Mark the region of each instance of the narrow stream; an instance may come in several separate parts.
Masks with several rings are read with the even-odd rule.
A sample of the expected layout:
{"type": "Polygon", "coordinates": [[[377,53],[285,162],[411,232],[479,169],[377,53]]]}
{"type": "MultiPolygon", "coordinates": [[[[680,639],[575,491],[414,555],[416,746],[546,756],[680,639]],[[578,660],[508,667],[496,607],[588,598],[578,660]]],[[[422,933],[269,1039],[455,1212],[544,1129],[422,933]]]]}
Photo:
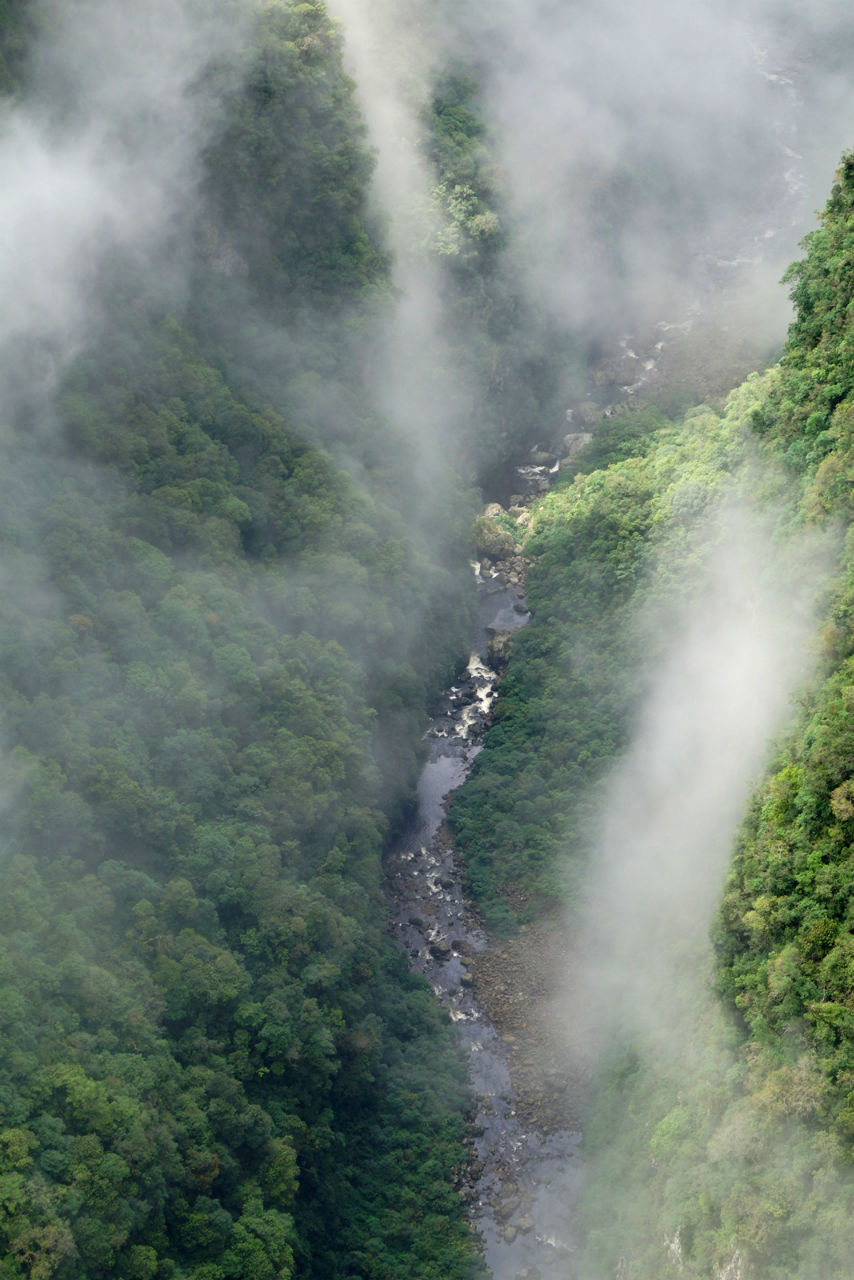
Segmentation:
{"type": "MultiPolygon", "coordinates": [[[[468,1058],[470,1080],[475,1094],[474,1153],[467,1184],[473,1218],[493,1280],[574,1280],[576,1247],[572,1233],[580,1178],[580,1135],[568,1114],[567,1128],[547,1131],[518,1114],[508,1050],[474,988],[469,961],[489,948],[489,940],[464,892],[459,865],[444,821],[449,794],[463,783],[481,747],[496,696],[497,674],[488,663],[490,637],[522,628],[529,618],[523,587],[499,571],[474,564],[479,604],[467,672],[445,693],[427,732],[431,748],[418,784],[416,817],[387,858],[387,893],[391,930],[408,955],[412,968],[424,975],[449,1013],[468,1058]]],[[[558,470],[558,452],[544,453],[535,445],[526,462],[492,476],[492,489],[511,505],[548,491],[558,470]]],[[[640,376],[632,365],[640,359],[625,341],[612,355],[611,400],[623,404],[653,374],[665,343],[657,330],[655,347],[646,353],[640,376]],[[634,384],[623,385],[630,371],[634,384]]],[[[605,393],[594,383],[587,390],[588,399],[605,393]]],[[[525,1105],[519,1109],[529,1118],[537,1109],[525,1105]]]]}
{"type": "Polygon", "coordinates": [[[485,1260],[496,1280],[570,1280],[574,1250],[571,1225],[579,1171],[578,1150],[580,1135],[570,1129],[545,1135],[522,1123],[517,1114],[506,1049],[474,992],[468,961],[490,943],[464,893],[455,853],[443,825],[447,796],[463,782],[479,750],[494,699],[497,676],[487,663],[489,637],[494,633],[522,628],[529,618],[521,587],[509,584],[499,572],[484,576],[476,565],[479,611],[467,673],[445,695],[439,712],[429,725],[430,753],[419,782],[417,817],[388,859],[389,910],[393,932],[408,954],[412,967],[426,976],[456,1026],[468,1058],[470,1077],[477,1101],[474,1129],[475,1158],[470,1169],[473,1220],[482,1240],[485,1260]]]}
{"type": "MultiPolygon", "coordinates": [[[[576,1274],[573,1227],[580,1180],[579,1133],[570,1128],[546,1133],[519,1118],[507,1049],[474,990],[469,961],[489,948],[489,940],[464,892],[456,855],[444,824],[447,796],[463,783],[480,748],[496,695],[497,676],[487,662],[490,635],[523,627],[529,618],[522,588],[507,581],[501,573],[475,567],[480,604],[467,673],[447,691],[427,733],[432,745],[418,785],[418,816],[388,857],[388,901],[391,927],[414,968],[428,979],[438,999],[446,1006],[468,1057],[470,1077],[477,1101],[473,1127],[475,1156],[469,1171],[472,1218],[482,1240],[484,1258],[495,1280],[573,1280],[576,1274]]],[[[570,434],[548,446],[556,452],[542,466],[535,444],[527,465],[499,469],[486,486],[505,501],[513,488],[531,495],[547,490],[558,468],[557,458],[590,437],[597,421],[668,375],[661,359],[673,336],[688,334],[702,310],[701,299],[676,322],[661,321],[647,336],[628,335],[599,360],[597,372],[577,407],[566,414],[570,434]]],[[[781,133],[779,146],[788,166],[784,176],[789,195],[776,223],[727,251],[705,252],[705,296],[725,297],[744,265],[764,261],[770,243],[787,232],[803,183],[792,135],[781,133]]],[[[790,81],[768,71],[758,51],[760,75],[780,83],[789,98],[794,91],[790,81]]]]}

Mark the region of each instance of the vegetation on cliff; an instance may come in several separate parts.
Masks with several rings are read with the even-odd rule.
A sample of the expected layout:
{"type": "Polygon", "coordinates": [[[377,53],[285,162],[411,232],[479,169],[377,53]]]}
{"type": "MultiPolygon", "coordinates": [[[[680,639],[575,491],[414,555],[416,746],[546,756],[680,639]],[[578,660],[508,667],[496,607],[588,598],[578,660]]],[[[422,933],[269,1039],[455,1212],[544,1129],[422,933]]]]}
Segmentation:
{"type": "MultiPolygon", "coordinates": [[[[350,1280],[464,1280],[480,1271],[455,1178],[463,1156],[467,1091],[448,1025],[383,932],[382,849],[412,796],[428,702],[463,654],[472,595],[466,564],[473,481],[557,409],[558,371],[576,358],[565,335],[550,341],[512,274],[476,83],[461,65],[438,74],[420,125],[439,232],[424,250],[441,285],[449,350],[478,410],[453,433],[426,495],[416,445],[385,414],[364,370],[377,364],[377,332],[395,304],[386,243],[367,196],[373,160],[341,55],[341,35],[319,0],[263,3],[240,55],[207,64],[191,92],[210,106],[202,158],[158,243],[87,244],[87,313],[72,341],[10,329],[1,353],[0,518],[3,857],[0,864],[0,1280],[350,1280]]],[[[745,821],[714,933],[719,1003],[698,1002],[679,1031],[686,1049],[669,1071],[623,1042],[606,1058],[588,1130],[592,1174],[587,1207],[587,1264],[604,1277],[630,1256],[632,1277],[736,1275],[742,1264],[763,1280],[847,1280],[854,1251],[851,859],[854,548],[849,534],[823,635],[823,666],[745,821]]],[[[730,489],[773,490],[787,525],[852,518],[854,162],[847,158],[805,259],[789,272],[797,314],[780,367],[672,423],[651,412],[614,419],[536,511],[525,543],[533,621],[515,640],[488,742],[451,810],[472,891],[496,931],[576,897],[606,771],[624,747],[661,639],[642,624],[647,609],[684,593],[716,498],[730,489]],[[782,460],[789,479],[770,479],[755,458],[782,460]]],[[[55,138],[73,130],[69,83],[48,103],[31,100],[31,54],[59,12],[37,0],[11,0],[0,10],[0,86],[9,120],[31,109],[55,138]]],[[[505,517],[477,528],[482,549],[510,548],[517,532],[505,517]]],[[[110,147],[131,146],[147,121],[124,119],[110,147]]]]}
{"type": "MultiPolygon", "coordinates": [[[[195,256],[186,297],[165,278],[184,269],[115,249],[99,265],[97,323],[52,380],[51,349],[36,339],[2,353],[7,398],[2,447],[2,635],[4,853],[0,869],[3,1056],[0,1068],[0,1274],[6,1279],[121,1280],[319,1277],[469,1277],[477,1272],[474,1243],[454,1181],[462,1157],[468,1092],[449,1026],[385,934],[380,854],[414,787],[427,704],[465,649],[471,587],[465,558],[469,499],[451,473],[437,537],[410,522],[412,450],[380,417],[358,373],[354,341],[389,295],[386,253],[365,208],[372,161],[340,55],[340,38],[320,4],[265,4],[239,76],[224,75],[193,234],[195,256]],[[272,391],[236,340],[241,333],[296,334],[272,391]],[[323,437],[310,406],[324,375],[335,385],[339,429],[323,437]]],[[[33,5],[3,9],[4,88],[16,89],[33,5]]]]}
{"type": "MultiPolygon", "coordinates": [[[[594,1276],[748,1276],[771,1280],[848,1277],[852,1253],[854,1102],[851,883],[852,768],[851,711],[854,582],[849,529],[826,605],[820,664],[744,821],[713,933],[714,959],[695,958],[705,969],[669,998],[681,1012],[669,1054],[629,1037],[615,1037],[600,1066],[593,1107],[587,1119],[586,1265],[594,1276]]],[[[851,519],[852,443],[851,283],[854,246],[854,164],[845,157],[820,226],[805,242],[806,257],[788,271],[796,313],[780,366],[734,391],[725,408],[696,410],[679,423],[651,426],[631,456],[610,461],[599,444],[592,466],[539,502],[524,553],[534,558],[528,579],[533,621],[514,644],[497,709],[497,722],[451,814],[470,865],[470,884],[497,923],[539,910],[590,874],[588,837],[598,784],[624,743],[658,641],[636,621],[673,588],[684,593],[693,551],[691,533],[719,490],[746,482],[754,498],[770,489],[780,521],[789,528],[829,522],[844,529],[851,519]]]]}

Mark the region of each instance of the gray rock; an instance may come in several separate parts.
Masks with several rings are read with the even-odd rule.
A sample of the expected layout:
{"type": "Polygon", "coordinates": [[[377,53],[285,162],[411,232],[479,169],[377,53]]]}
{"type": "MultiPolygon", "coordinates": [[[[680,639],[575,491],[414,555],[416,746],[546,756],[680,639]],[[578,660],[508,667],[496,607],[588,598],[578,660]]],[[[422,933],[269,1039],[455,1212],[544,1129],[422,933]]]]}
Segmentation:
{"type": "Polygon", "coordinates": [[[604,412],[600,405],[592,401],[588,400],[583,402],[575,408],[578,419],[584,427],[588,427],[598,422],[602,419],[604,412]]]}
{"type": "Polygon", "coordinates": [[[555,455],[543,450],[536,445],[529,451],[528,458],[529,464],[535,466],[552,466],[556,460],[555,455]]]}
{"type": "Polygon", "coordinates": [[[583,432],[569,433],[564,438],[564,445],[567,457],[572,458],[586,445],[592,441],[594,433],[581,431],[583,432]]]}
{"type": "Polygon", "coordinates": [[[515,630],[494,630],[490,636],[487,645],[487,661],[493,669],[498,670],[505,666],[508,659],[510,644],[515,634],[515,630]]]}

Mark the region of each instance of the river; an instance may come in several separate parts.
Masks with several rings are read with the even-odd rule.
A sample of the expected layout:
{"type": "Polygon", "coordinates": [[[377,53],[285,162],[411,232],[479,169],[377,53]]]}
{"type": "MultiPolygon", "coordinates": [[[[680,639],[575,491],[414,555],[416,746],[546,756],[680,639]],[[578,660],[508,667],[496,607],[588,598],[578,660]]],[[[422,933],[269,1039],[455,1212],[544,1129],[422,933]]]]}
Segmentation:
{"type": "Polygon", "coordinates": [[[475,567],[479,607],[467,672],[445,694],[428,730],[430,751],[419,781],[417,816],[389,854],[387,865],[391,928],[416,970],[423,974],[449,1012],[467,1056],[476,1105],[473,1123],[474,1153],[464,1194],[469,1198],[474,1223],[482,1242],[484,1258],[496,1280],[565,1280],[572,1275],[574,1203],[577,1197],[580,1135],[569,1126],[549,1132],[539,1129],[526,1108],[524,1121],[519,1114],[510,1070],[509,1051],[477,995],[469,970],[472,959],[487,950],[491,943],[464,892],[458,861],[444,822],[447,797],[464,780],[479,750],[496,694],[497,673],[488,665],[489,641],[494,632],[512,631],[524,626],[529,618],[521,584],[509,582],[502,572],[475,567]]]}

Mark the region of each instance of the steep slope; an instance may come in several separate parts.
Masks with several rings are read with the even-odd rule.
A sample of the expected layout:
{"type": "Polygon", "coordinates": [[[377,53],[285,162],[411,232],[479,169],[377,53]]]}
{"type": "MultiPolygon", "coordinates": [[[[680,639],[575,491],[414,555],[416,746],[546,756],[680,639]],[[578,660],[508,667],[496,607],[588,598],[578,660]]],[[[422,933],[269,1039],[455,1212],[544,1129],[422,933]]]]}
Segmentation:
{"type": "MultiPolygon", "coordinates": [[[[90,316],[73,353],[19,336],[3,351],[2,527],[0,545],[4,592],[0,669],[3,694],[2,1063],[0,1070],[0,1273],[5,1278],[282,1277],[463,1277],[476,1273],[473,1242],[453,1178],[462,1157],[467,1090],[448,1026],[385,935],[380,854],[414,780],[427,701],[462,653],[469,612],[465,497],[453,513],[459,482],[449,477],[449,508],[432,543],[406,519],[412,451],[378,415],[357,373],[354,337],[387,295],[385,254],[366,213],[367,152],[336,35],[321,5],[265,4],[239,74],[214,66],[205,73],[219,110],[202,167],[202,204],[192,202],[158,245],[111,246],[97,258],[90,316]],[[336,413],[350,425],[342,462],[323,446],[305,391],[322,373],[336,385],[336,413]],[[275,407],[235,339],[242,326],[288,353],[275,407]],[[301,346],[281,338],[288,326],[312,339],[301,346]]],[[[24,27],[3,29],[7,66],[23,67],[24,27]]]]}
{"type": "MultiPolygon", "coordinates": [[[[586,884],[597,881],[602,808],[615,800],[610,768],[637,731],[636,716],[669,641],[659,622],[691,598],[706,551],[717,535],[705,523],[725,494],[772,512],[778,547],[797,530],[829,523],[841,555],[825,598],[820,662],[743,824],[714,930],[714,957],[697,938],[658,997],[669,1030],[650,1014],[611,1025],[598,1064],[587,1124],[586,1275],[604,1277],[714,1276],[782,1280],[848,1277],[852,1252],[852,955],[850,824],[854,818],[851,777],[852,543],[846,530],[851,517],[851,294],[854,211],[854,164],[845,158],[819,229],[805,241],[806,257],[788,272],[797,312],[780,366],[734,391],[724,410],[703,409],[670,426],[629,417],[636,443],[626,458],[625,429],[611,464],[602,444],[582,472],[538,504],[526,543],[533,621],[513,645],[493,728],[470,781],[453,803],[452,817],[469,862],[470,883],[497,924],[531,916],[569,890],[571,902],[584,903],[586,884]],[[659,619],[655,631],[637,621],[659,619]]],[[[665,923],[633,957],[639,974],[654,972],[669,929],[665,923]]],[[[611,950],[621,952],[627,920],[614,913],[611,950]]],[[[584,907],[569,927],[586,931],[584,907]]],[[[793,605],[799,592],[794,575],[788,584],[793,605]]],[[[634,906],[643,920],[644,892],[634,906]]],[[[684,827],[687,846],[699,839],[684,827]]]]}

